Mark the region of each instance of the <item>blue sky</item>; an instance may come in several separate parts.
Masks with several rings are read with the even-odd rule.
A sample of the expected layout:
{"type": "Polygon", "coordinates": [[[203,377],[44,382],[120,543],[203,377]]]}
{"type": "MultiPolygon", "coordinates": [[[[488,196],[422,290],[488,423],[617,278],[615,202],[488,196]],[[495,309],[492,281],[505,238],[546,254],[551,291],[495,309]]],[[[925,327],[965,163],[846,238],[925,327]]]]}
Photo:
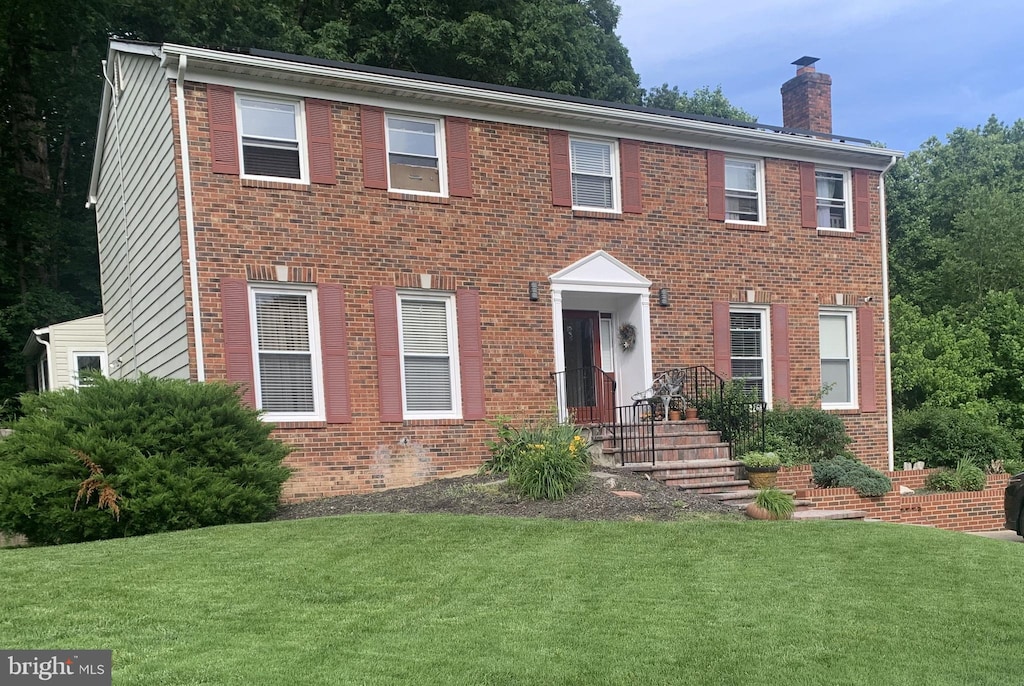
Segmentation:
{"type": "Polygon", "coordinates": [[[992,113],[1007,124],[1024,117],[1024,3],[1019,0],[853,0],[844,3],[815,0],[618,0],[621,10],[618,31],[645,88],[666,83],[687,91],[703,86],[721,86],[729,100],[769,124],[782,124],[780,85],[796,73],[792,61],[804,55],[818,56],[817,70],[832,75],[833,129],[836,133],[883,142],[890,148],[910,152],[933,135],[942,140],[959,125],[972,128],[985,122],[992,113]]]}

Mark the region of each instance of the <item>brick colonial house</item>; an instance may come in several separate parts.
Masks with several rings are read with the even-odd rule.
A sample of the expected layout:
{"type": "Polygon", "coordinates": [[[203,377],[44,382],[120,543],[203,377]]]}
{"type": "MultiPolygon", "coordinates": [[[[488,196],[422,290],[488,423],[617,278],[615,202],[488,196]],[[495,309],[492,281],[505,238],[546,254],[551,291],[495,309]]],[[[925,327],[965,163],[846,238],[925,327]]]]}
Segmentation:
{"type": "Polygon", "coordinates": [[[783,88],[785,127],[748,124],[260,51],[240,54],[183,46],[113,42],[110,47],[90,198],[97,220],[110,373],[241,382],[246,401],[263,410],[281,438],[295,446],[285,497],[293,501],[415,483],[478,466],[494,431],[484,420],[503,415],[526,421],[590,403],[626,405],[664,369],[706,364],[724,378],[743,378],[770,403],[816,403],[843,415],[859,458],[884,470],[891,460],[883,174],[900,154],[831,134],[831,79],[806,62],[783,88]],[[583,399],[565,380],[580,367],[616,383],[610,397],[583,399]],[[636,342],[626,350],[620,338],[632,327],[636,342]]]}

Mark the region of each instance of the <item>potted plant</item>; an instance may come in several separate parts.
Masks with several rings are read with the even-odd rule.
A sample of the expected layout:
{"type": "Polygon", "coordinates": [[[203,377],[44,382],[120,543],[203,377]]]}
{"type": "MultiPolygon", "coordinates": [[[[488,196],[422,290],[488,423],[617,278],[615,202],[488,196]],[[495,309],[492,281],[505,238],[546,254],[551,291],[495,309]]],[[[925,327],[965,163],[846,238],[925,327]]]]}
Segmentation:
{"type": "Polygon", "coordinates": [[[781,463],[778,453],[770,452],[748,452],[740,458],[744,465],[751,486],[756,489],[774,488],[781,463]]]}
{"type": "Polygon", "coordinates": [[[792,496],[776,488],[766,488],[759,491],[754,501],[747,506],[746,511],[751,518],[766,520],[779,520],[790,519],[795,509],[795,504],[792,496]]]}
{"type": "Polygon", "coordinates": [[[679,421],[682,417],[683,405],[682,398],[677,396],[670,398],[669,405],[668,404],[669,420],[672,421],[679,421]]]}

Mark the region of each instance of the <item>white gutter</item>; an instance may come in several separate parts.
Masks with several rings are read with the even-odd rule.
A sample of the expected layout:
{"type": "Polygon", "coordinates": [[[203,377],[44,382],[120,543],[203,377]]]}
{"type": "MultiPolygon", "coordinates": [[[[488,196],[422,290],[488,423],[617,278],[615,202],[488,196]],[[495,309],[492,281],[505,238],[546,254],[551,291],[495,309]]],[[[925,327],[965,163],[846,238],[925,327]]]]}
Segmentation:
{"type": "Polygon", "coordinates": [[[243,68],[266,70],[289,76],[302,77],[322,84],[326,82],[376,92],[400,92],[404,95],[439,101],[458,101],[479,108],[495,108],[574,120],[594,120],[631,128],[653,128],[678,134],[694,134],[802,151],[845,155],[861,158],[854,165],[879,170],[883,161],[892,157],[895,151],[822,140],[813,137],[751,129],[728,124],[688,119],[650,112],[616,107],[613,102],[605,105],[548,98],[538,95],[508,92],[479,87],[362,71],[340,67],[306,63],[171,44],[162,45],[165,57],[192,58],[192,70],[212,69],[237,75],[245,72],[243,68]]]}
{"type": "Polygon", "coordinates": [[[47,371],[46,378],[42,380],[45,387],[39,390],[52,390],[53,384],[53,376],[55,372],[53,361],[53,352],[50,342],[40,337],[49,333],[49,327],[33,330],[37,342],[44,346],[46,352],[47,366],[47,371]]]}
{"type": "Polygon", "coordinates": [[[182,172],[188,252],[188,263],[190,283],[193,331],[195,342],[197,382],[205,382],[205,365],[201,321],[200,298],[198,279],[198,260],[197,256],[193,201],[191,186],[190,161],[188,144],[184,84],[185,71],[187,66],[187,56],[183,55],[179,58],[176,83],[176,94],[179,136],[179,142],[181,153],[182,172]]]}
{"type": "Polygon", "coordinates": [[[885,180],[884,176],[896,163],[898,158],[894,155],[879,177],[879,184],[881,215],[882,284],[883,288],[883,306],[885,369],[885,385],[887,404],[886,416],[887,428],[887,448],[888,468],[891,472],[894,468],[894,448],[893,425],[891,350],[891,342],[888,265],[887,232],[887,211],[885,195],[885,180]]]}

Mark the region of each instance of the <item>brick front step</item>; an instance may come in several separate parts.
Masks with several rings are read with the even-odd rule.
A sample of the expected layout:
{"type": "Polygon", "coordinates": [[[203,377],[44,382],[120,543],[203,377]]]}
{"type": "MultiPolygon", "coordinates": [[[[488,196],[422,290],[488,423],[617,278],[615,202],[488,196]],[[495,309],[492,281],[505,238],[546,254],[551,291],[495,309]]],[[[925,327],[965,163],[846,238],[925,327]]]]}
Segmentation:
{"type": "MultiPolygon", "coordinates": [[[[721,501],[726,505],[742,510],[753,501],[755,496],[752,496],[748,499],[734,499],[721,501]]],[[[794,500],[794,504],[798,512],[814,507],[813,501],[796,499],[794,500]]],[[[723,495],[733,495],[732,493],[720,494],[723,495]]]]}
{"type": "Polygon", "coordinates": [[[665,480],[666,485],[675,486],[687,492],[696,493],[707,495],[714,497],[721,494],[745,491],[749,489],[749,482],[746,480],[728,480],[707,482],[697,485],[689,485],[675,484],[672,479],[665,480]]]}
{"type": "Polygon", "coordinates": [[[693,460],[661,461],[654,464],[649,462],[628,464],[621,469],[637,472],[650,472],[666,470],[682,470],[705,469],[724,467],[734,468],[743,465],[740,461],[728,459],[697,459],[693,460]]]}

